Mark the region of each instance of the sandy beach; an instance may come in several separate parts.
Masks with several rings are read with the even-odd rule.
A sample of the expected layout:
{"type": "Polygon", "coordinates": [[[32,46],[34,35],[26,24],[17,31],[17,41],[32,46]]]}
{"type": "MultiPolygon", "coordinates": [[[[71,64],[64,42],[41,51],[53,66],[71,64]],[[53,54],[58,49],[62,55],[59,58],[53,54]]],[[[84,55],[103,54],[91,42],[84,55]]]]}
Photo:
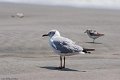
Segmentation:
{"type": "Polygon", "coordinates": [[[115,10],[95,9],[82,8],[64,7],[46,6],[40,5],[20,4],[4,3],[0,3],[0,80],[120,80],[120,25],[120,10],[115,10]],[[48,38],[42,38],[42,34],[46,33],[50,30],[53,30],[51,29],[56,29],[60,32],[62,36],[69,38],[76,42],[79,45],[88,48],[93,48],[96,50],[90,54],[70,56],[66,58],[66,68],[61,70],[54,68],[59,66],[59,55],[54,54],[48,43],[48,38]],[[93,41],[83,32],[88,29],[93,29],[105,34],[105,36],[97,39],[95,44],[91,43],[89,43],[93,41]],[[22,18],[16,17],[16,13],[24,13],[24,17],[22,18]],[[15,17],[11,17],[14,15],[15,17]]]}

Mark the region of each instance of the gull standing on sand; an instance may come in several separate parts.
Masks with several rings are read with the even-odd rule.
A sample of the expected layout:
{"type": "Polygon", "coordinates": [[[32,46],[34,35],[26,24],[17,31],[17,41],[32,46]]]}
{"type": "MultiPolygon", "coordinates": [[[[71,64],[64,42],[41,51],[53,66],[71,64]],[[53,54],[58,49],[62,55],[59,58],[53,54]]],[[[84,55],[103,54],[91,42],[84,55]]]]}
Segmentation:
{"type": "Polygon", "coordinates": [[[56,54],[60,55],[60,68],[59,66],[60,69],[65,68],[65,56],[69,56],[74,55],[81,53],[81,54],[90,53],[87,51],[94,51],[94,49],[88,49],[82,48],[82,47],[75,44],[76,43],[71,40],[67,38],[60,36],[60,35],[59,31],[55,30],[51,30],[48,34],[41,35],[43,36],[41,37],[48,36],[50,37],[49,42],[55,53],[58,53],[56,54]],[[62,63],[62,58],[64,58],[64,63],[62,63]]]}
{"type": "Polygon", "coordinates": [[[83,33],[87,33],[88,36],[93,39],[93,44],[95,40],[96,39],[100,37],[105,35],[100,33],[99,33],[95,30],[87,30],[83,33]]]}

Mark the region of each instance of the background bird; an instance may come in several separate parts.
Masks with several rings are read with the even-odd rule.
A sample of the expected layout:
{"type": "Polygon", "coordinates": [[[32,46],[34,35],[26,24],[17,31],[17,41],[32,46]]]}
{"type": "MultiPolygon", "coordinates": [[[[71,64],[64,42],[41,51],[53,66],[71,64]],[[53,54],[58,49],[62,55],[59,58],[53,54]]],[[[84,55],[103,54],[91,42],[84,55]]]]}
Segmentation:
{"type": "Polygon", "coordinates": [[[82,47],[75,44],[76,43],[71,40],[67,38],[61,36],[59,32],[60,31],[55,30],[51,30],[48,34],[41,35],[44,37],[45,36],[49,36],[49,42],[55,53],[58,53],[56,54],[60,55],[60,68],[59,66],[60,69],[65,68],[65,56],[69,56],[74,55],[81,53],[81,54],[90,53],[89,51],[93,51],[96,49],[90,49],[82,48],[82,47]],[[63,60],[64,58],[64,63],[61,62],[63,62],[62,58],[63,60]]]}
{"type": "Polygon", "coordinates": [[[96,41],[94,40],[100,37],[105,35],[100,33],[99,33],[95,30],[87,30],[83,33],[87,33],[88,36],[93,39],[93,43],[96,41]]]}

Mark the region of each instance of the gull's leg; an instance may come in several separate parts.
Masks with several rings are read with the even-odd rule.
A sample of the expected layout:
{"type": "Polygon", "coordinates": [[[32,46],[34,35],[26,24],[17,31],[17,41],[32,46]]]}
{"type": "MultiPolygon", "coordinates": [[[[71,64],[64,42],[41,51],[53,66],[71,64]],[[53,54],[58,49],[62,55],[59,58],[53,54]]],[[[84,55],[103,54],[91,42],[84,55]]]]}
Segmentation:
{"type": "Polygon", "coordinates": [[[62,56],[60,56],[60,67],[58,68],[62,69],[62,56]]]}
{"type": "Polygon", "coordinates": [[[65,68],[65,55],[64,57],[64,61],[63,68],[65,68]]]}

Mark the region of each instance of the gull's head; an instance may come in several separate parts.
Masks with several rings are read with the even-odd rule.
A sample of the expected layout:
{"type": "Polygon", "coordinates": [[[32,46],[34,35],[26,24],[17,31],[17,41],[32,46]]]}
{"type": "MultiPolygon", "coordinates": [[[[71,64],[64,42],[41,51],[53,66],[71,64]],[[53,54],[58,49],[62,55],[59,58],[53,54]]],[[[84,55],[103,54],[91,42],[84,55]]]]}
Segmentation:
{"type": "Polygon", "coordinates": [[[51,31],[48,32],[50,33],[42,35],[42,37],[47,36],[51,37],[50,38],[54,36],[60,36],[60,35],[59,31],[55,30],[51,30],[51,31]]]}

